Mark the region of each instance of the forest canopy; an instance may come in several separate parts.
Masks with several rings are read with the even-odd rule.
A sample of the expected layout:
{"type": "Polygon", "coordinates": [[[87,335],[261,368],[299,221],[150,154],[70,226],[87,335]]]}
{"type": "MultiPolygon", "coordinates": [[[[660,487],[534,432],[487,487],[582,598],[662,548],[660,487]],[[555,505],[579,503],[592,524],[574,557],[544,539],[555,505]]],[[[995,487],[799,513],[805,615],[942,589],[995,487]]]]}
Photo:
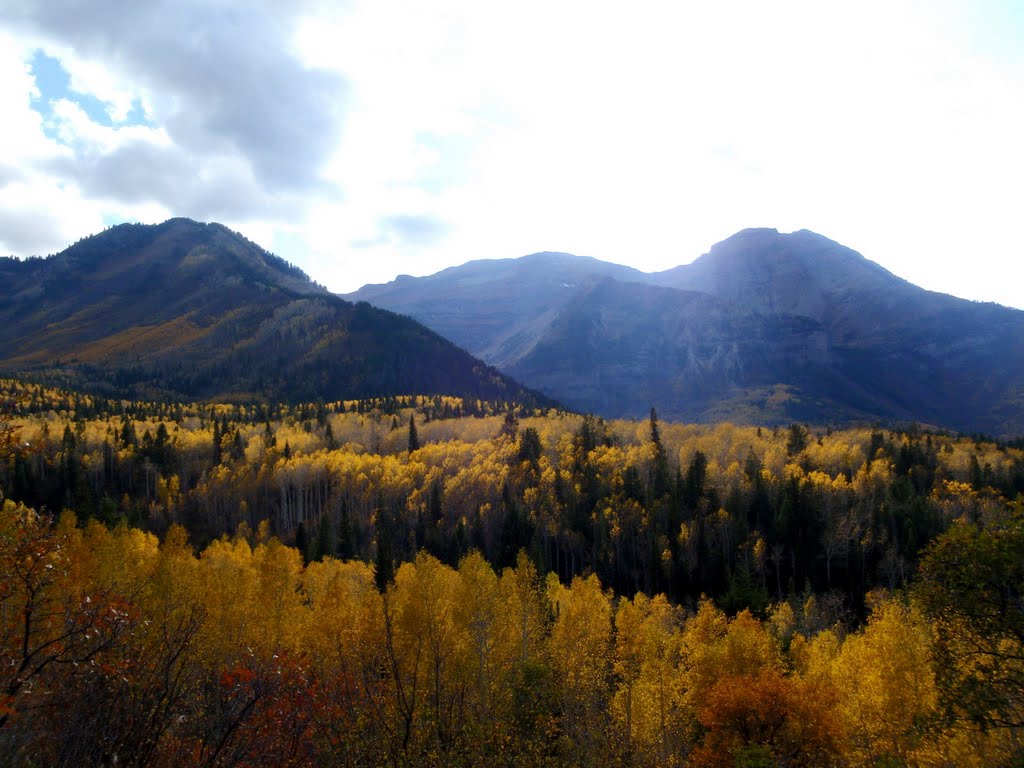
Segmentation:
{"type": "Polygon", "coordinates": [[[286,406],[117,402],[5,380],[0,386],[0,487],[4,496],[0,533],[0,752],[23,764],[144,764],[530,765],[1010,765],[1020,760],[1024,693],[1021,543],[1024,539],[1024,454],[1020,446],[911,428],[816,429],[802,424],[776,430],[739,426],[616,421],[518,408],[515,404],[417,396],[286,406]]]}

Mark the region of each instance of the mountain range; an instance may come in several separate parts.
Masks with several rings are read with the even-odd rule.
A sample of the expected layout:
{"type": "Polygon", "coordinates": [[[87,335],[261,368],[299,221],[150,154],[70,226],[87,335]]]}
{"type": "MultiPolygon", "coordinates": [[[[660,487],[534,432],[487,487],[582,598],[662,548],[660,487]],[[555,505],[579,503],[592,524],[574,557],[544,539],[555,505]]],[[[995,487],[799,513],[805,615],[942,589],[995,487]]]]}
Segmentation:
{"type": "Polygon", "coordinates": [[[473,261],[426,277],[405,276],[340,297],[311,281],[302,271],[221,225],[174,219],[158,225],[128,224],[110,228],[46,259],[0,259],[0,371],[109,395],[148,399],[327,400],[406,393],[435,394],[566,406],[608,417],[639,417],[654,407],[663,418],[691,421],[729,420],[763,424],[915,421],[943,428],[1003,436],[1024,434],[1024,312],[925,291],[840,244],[808,231],[745,230],[719,243],[692,263],[655,273],[564,253],[540,253],[515,259],[473,261]]]}
{"type": "Polygon", "coordinates": [[[552,404],[412,319],[361,303],[348,302],[311,281],[302,271],[221,225],[174,218],[159,225],[123,224],[84,239],[50,258],[0,259],[0,370],[4,372],[108,395],[145,399],[330,400],[398,394],[450,394],[476,398],[552,404]]]}
{"type": "Polygon", "coordinates": [[[388,284],[366,286],[346,296],[411,316],[508,374],[576,409],[612,417],[641,415],[653,406],[666,418],[702,421],[727,419],[756,423],[914,421],[946,428],[1004,435],[1024,433],[1024,312],[995,305],[972,302],[921,289],[839,243],[807,230],[784,234],[772,229],[747,229],[727,239],[691,263],[656,274],[562,253],[540,253],[516,259],[474,261],[422,278],[403,276],[388,284]]]}

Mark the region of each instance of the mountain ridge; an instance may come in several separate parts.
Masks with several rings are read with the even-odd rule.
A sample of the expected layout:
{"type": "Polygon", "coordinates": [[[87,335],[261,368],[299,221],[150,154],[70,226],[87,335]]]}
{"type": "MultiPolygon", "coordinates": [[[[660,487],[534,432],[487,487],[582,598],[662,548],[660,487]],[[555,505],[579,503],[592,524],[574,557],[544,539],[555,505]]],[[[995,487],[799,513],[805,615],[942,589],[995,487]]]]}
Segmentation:
{"type": "MultiPolygon", "coordinates": [[[[461,267],[376,288],[370,301],[417,318],[494,365],[575,408],[610,416],[638,416],[654,405],[664,417],[703,421],[722,418],[780,424],[796,418],[824,423],[884,420],[917,421],[951,429],[1007,434],[1024,433],[1024,311],[974,302],[921,289],[853,250],[807,229],[783,235],[773,228],[746,229],[717,244],[693,262],[660,272],[618,271],[616,265],[585,258],[570,262],[561,254],[555,271],[572,290],[553,292],[543,280],[518,285],[526,301],[507,301],[509,263],[493,269],[490,284],[481,261],[475,262],[472,303],[458,283],[461,267]],[[461,311],[422,312],[434,303],[451,304],[461,311]],[[652,293],[636,286],[652,286],[671,293],[652,293]],[[487,293],[491,285],[502,285],[501,292],[487,293]],[[610,280],[599,292],[592,285],[610,280]]],[[[544,253],[529,257],[535,274],[544,253]]],[[[364,298],[362,289],[346,296],[364,298]]]]}
{"type": "Polygon", "coordinates": [[[530,340],[554,319],[552,308],[559,306],[556,297],[567,296],[579,287],[579,266],[582,262],[588,266],[585,281],[595,276],[631,276],[644,274],[632,268],[558,252],[540,252],[516,259],[474,260],[423,278],[402,277],[380,286],[368,286],[354,294],[343,295],[351,300],[364,300],[387,309],[398,293],[399,311],[437,329],[448,329],[461,318],[471,317],[472,321],[458,334],[460,346],[478,350],[474,353],[496,366],[506,365],[526,352],[530,340]],[[416,296],[424,284],[430,286],[431,296],[420,301],[416,296]],[[483,282],[492,287],[486,295],[477,296],[473,291],[483,282]],[[402,295],[406,287],[413,291],[410,295],[402,295]]]}
{"type": "Polygon", "coordinates": [[[7,330],[0,337],[0,369],[52,382],[80,385],[101,393],[164,398],[336,399],[394,394],[448,394],[493,399],[549,400],[533,393],[410,318],[360,302],[350,303],[314,283],[300,270],[221,225],[175,219],[156,225],[121,225],[84,239],[51,258],[0,262],[0,321],[7,330]]]}

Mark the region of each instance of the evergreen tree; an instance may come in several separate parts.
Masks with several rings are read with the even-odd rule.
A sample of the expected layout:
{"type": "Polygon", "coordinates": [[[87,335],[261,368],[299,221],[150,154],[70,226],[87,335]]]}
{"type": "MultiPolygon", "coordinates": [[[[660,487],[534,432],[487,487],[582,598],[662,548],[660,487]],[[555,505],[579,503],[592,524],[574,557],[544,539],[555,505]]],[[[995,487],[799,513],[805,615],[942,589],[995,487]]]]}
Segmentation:
{"type": "Polygon", "coordinates": [[[347,498],[343,496],[339,513],[338,536],[338,554],[344,560],[351,560],[355,555],[355,545],[347,498]]]}
{"type": "Polygon", "coordinates": [[[790,425],[787,443],[787,453],[791,456],[795,456],[804,450],[807,446],[808,436],[807,430],[803,426],[794,423],[790,425]]]}
{"type": "Polygon", "coordinates": [[[212,463],[215,466],[220,465],[222,461],[222,452],[221,441],[222,435],[220,425],[218,421],[214,418],[213,423],[212,454],[213,456],[212,463]]]}
{"type": "Polygon", "coordinates": [[[376,516],[376,545],[375,572],[375,583],[378,589],[382,594],[386,591],[388,586],[394,579],[395,570],[394,557],[394,539],[393,523],[390,512],[383,505],[378,508],[376,516]]]}
{"type": "Polygon", "coordinates": [[[528,461],[536,472],[539,465],[539,461],[543,451],[540,435],[536,429],[532,427],[527,427],[521,434],[518,455],[519,461],[528,461]]]}
{"type": "Polygon", "coordinates": [[[138,442],[132,419],[125,419],[122,428],[120,435],[121,446],[126,448],[130,446],[134,447],[138,446],[138,442]]]}
{"type": "Polygon", "coordinates": [[[70,425],[66,425],[63,433],[62,442],[62,448],[64,452],[69,453],[73,451],[76,443],[74,434],[71,429],[70,425]]]}
{"type": "Polygon", "coordinates": [[[691,460],[685,476],[682,492],[683,502],[687,510],[695,510],[704,496],[707,470],[707,459],[703,452],[697,450],[691,460]]]}
{"type": "Polygon", "coordinates": [[[669,492],[669,471],[666,453],[661,441],[656,411],[653,406],[650,411],[650,439],[655,449],[655,454],[651,476],[651,492],[654,499],[664,498],[669,492]]]}
{"type": "Polygon", "coordinates": [[[651,441],[659,452],[663,452],[656,410],[652,405],[650,412],[649,418],[650,428],[650,439],[651,441]]]}
{"type": "Polygon", "coordinates": [[[429,517],[432,525],[437,528],[443,523],[443,489],[441,481],[435,481],[431,486],[429,499],[428,501],[429,517]]]}
{"type": "Polygon", "coordinates": [[[331,526],[330,520],[327,515],[322,515],[318,526],[317,537],[312,557],[313,561],[322,561],[324,557],[333,556],[334,552],[333,532],[331,526]]]}
{"type": "Polygon", "coordinates": [[[408,442],[408,452],[411,453],[419,449],[420,445],[416,428],[414,414],[410,414],[408,442]]]}
{"type": "Polygon", "coordinates": [[[308,563],[308,539],[304,523],[300,522],[297,526],[294,545],[302,557],[304,564],[308,563]]]}
{"type": "Polygon", "coordinates": [[[245,446],[241,436],[240,430],[236,428],[234,435],[231,453],[232,459],[237,462],[244,460],[245,456],[245,446]]]}
{"type": "Polygon", "coordinates": [[[151,459],[162,471],[166,471],[170,468],[173,449],[170,442],[170,438],[165,424],[161,421],[157,429],[150,455],[151,459]]]}
{"type": "Polygon", "coordinates": [[[513,441],[518,437],[518,419],[513,408],[510,406],[505,415],[499,435],[507,437],[513,441]]]}

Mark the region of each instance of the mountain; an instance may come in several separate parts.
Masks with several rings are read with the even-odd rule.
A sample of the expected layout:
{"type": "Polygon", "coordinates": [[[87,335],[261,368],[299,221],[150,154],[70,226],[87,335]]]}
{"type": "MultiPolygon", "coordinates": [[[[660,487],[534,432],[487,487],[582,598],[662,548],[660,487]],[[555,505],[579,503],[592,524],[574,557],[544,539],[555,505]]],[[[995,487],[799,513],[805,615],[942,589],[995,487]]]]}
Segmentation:
{"type": "Polygon", "coordinates": [[[425,278],[405,278],[384,286],[369,286],[351,295],[415,317],[529,385],[575,408],[612,416],[639,416],[653,405],[664,417],[709,421],[846,423],[879,420],[918,421],[947,428],[1004,435],[1024,433],[1024,312],[926,291],[896,276],[849,248],[807,230],[783,235],[773,229],[751,229],[730,237],[690,264],[651,275],[589,259],[539,254],[515,261],[476,262],[425,278]],[[465,284],[463,270],[471,268],[473,280],[465,284]],[[521,276],[512,288],[508,275],[521,276]]]}
{"type": "Polygon", "coordinates": [[[395,310],[415,318],[496,366],[511,365],[526,353],[580,287],[598,278],[610,277],[620,280],[644,280],[644,273],[628,267],[563,253],[543,252],[516,259],[476,260],[420,279],[404,275],[387,284],[365,286],[348,298],[395,310]]]}
{"type": "Polygon", "coordinates": [[[530,392],[414,320],[362,303],[347,302],[314,283],[300,270],[222,226],[175,218],[159,225],[121,225],[78,242],[61,253],[45,259],[0,259],[0,371],[84,388],[101,393],[146,398],[206,398],[286,400],[338,399],[404,393],[441,393],[487,399],[536,400],[530,392]]]}
{"type": "Polygon", "coordinates": [[[928,292],[898,277],[856,252],[820,235],[806,230],[783,235],[774,229],[747,229],[712,247],[711,251],[689,264],[651,275],[648,281],[666,287],[703,292],[722,298],[746,311],[764,314],[793,314],[813,319],[837,334],[852,338],[878,332],[885,336],[895,323],[906,321],[910,312],[917,318],[950,308],[963,301],[946,295],[928,292]]]}

